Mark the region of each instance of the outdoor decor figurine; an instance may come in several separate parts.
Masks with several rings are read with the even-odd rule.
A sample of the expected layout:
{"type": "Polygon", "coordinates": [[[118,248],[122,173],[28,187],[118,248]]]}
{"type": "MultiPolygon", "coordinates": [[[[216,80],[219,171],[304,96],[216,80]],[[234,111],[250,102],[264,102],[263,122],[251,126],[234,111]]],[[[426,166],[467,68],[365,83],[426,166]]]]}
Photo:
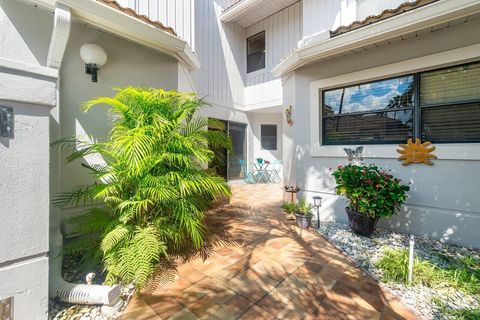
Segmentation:
{"type": "Polygon", "coordinates": [[[292,106],[290,105],[285,111],[286,115],[287,123],[291,126],[293,125],[292,114],[292,106]]]}
{"type": "Polygon", "coordinates": [[[297,186],[285,186],[284,188],[287,193],[291,193],[291,201],[293,204],[294,198],[293,200],[294,194],[295,194],[299,192],[300,190],[301,189],[297,186]]]}
{"type": "Polygon", "coordinates": [[[397,152],[401,154],[398,158],[399,161],[403,161],[402,165],[406,166],[412,163],[423,163],[429,165],[433,165],[432,159],[438,159],[432,152],[437,148],[434,146],[430,146],[432,142],[428,142],[421,143],[420,139],[416,137],[415,143],[410,139],[408,139],[407,144],[401,144],[398,146],[402,149],[397,149],[397,152]]]}
{"type": "Polygon", "coordinates": [[[359,160],[360,162],[364,160],[363,159],[362,155],[364,147],[363,146],[359,146],[355,148],[349,148],[347,147],[343,148],[346,153],[348,157],[349,161],[353,161],[355,158],[359,160]]]}

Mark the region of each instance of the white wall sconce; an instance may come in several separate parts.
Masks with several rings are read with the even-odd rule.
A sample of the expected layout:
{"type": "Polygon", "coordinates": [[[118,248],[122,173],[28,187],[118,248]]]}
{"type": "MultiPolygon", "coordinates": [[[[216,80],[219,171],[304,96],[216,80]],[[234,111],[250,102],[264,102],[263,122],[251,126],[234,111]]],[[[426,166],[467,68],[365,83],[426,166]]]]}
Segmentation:
{"type": "Polygon", "coordinates": [[[107,62],[107,55],[103,48],[98,45],[94,43],[86,43],[81,46],[80,51],[80,55],[82,59],[85,63],[85,73],[91,75],[92,82],[97,82],[97,73],[100,68],[107,62]]]}

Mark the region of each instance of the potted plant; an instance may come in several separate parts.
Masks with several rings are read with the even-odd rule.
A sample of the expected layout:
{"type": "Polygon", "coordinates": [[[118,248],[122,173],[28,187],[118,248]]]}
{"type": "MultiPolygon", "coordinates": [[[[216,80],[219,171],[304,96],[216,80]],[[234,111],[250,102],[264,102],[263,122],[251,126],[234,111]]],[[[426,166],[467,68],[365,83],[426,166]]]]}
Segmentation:
{"type": "Polygon", "coordinates": [[[284,210],[287,215],[287,219],[291,220],[295,219],[294,214],[296,210],[296,204],[292,202],[284,202],[282,205],[282,209],[284,210]]]}
{"type": "Polygon", "coordinates": [[[295,206],[295,217],[298,227],[305,229],[309,227],[311,222],[312,216],[312,205],[309,203],[304,199],[300,199],[296,205],[295,206]]]}
{"type": "Polygon", "coordinates": [[[358,165],[350,164],[346,166],[339,166],[332,174],[336,182],[336,193],[339,195],[345,195],[348,201],[348,205],[346,209],[349,221],[349,226],[355,233],[367,236],[371,235],[375,230],[376,224],[381,217],[389,217],[398,213],[402,205],[406,202],[409,186],[402,184],[400,179],[394,177],[386,171],[381,169],[374,165],[358,165]]]}

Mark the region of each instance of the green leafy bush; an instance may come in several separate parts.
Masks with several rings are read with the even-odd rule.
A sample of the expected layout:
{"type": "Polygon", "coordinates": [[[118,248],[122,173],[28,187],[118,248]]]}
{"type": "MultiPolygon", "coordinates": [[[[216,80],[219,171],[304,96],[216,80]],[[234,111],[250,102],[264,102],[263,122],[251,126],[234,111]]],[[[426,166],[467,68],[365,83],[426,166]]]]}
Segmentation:
{"type": "Polygon", "coordinates": [[[374,165],[356,165],[350,164],[346,166],[339,166],[332,174],[336,182],[336,192],[340,195],[345,195],[348,200],[350,209],[359,213],[370,216],[373,218],[380,217],[387,217],[398,213],[402,204],[406,202],[409,186],[402,184],[400,179],[394,177],[390,174],[374,165]]]}
{"type": "Polygon", "coordinates": [[[304,199],[300,199],[295,206],[295,213],[298,214],[306,216],[311,216],[312,214],[312,205],[309,203],[304,199]]]}
{"type": "Polygon", "coordinates": [[[57,142],[70,152],[67,161],[74,161],[89,155],[100,156],[106,163],[102,165],[81,164],[92,173],[96,182],[59,195],[55,201],[57,205],[64,206],[98,204],[95,208],[71,220],[78,226],[75,231],[99,236],[87,236],[67,247],[67,253],[92,252],[101,257],[106,271],[106,283],[126,282],[134,282],[137,287],[144,287],[156,270],[159,263],[171,252],[176,252],[184,248],[201,248],[205,236],[204,213],[213,199],[231,194],[224,180],[204,168],[215,157],[209,146],[230,147],[229,139],[222,130],[206,130],[207,126],[221,128],[222,124],[194,114],[205,104],[194,96],[171,91],[128,87],[119,90],[114,98],[102,97],[88,102],[82,107],[86,111],[97,105],[107,106],[109,114],[114,118],[109,138],[106,142],[81,142],[74,139],[64,139],[57,142]]]}
{"type": "MultiPolygon", "coordinates": [[[[470,257],[455,259],[438,254],[438,258],[443,260],[447,266],[442,266],[437,263],[415,257],[414,261],[413,276],[413,284],[421,284],[430,287],[451,287],[470,294],[480,294],[480,260],[470,257]]],[[[399,283],[407,284],[408,280],[408,250],[404,249],[396,249],[386,248],[383,256],[375,265],[383,271],[382,280],[386,282],[399,283]]]]}
{"type": "Polygon", "coordinates": [[[296,209],[296,204],[291,202],[284,202],[281,207],[286,213],[290,215],[291,214],[295,213],[296,209]]]}

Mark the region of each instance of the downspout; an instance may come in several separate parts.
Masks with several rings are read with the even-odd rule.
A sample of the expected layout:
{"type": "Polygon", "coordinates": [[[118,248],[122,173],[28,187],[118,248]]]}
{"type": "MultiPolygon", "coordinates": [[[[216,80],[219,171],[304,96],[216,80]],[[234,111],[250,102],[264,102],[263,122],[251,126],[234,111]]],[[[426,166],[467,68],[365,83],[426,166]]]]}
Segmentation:
{"type": "MultiPolygon", "coordinates": [[[[64,280],[62,276],[63,252],[63,236],[61,232],[61,217],[59,209],[50,206],[49,251],[50,251],[49,264],[49,294],[51,298],[70,303],[81,304],[104,304],[101,310],[107,314],[115,313],[120,307],[120,300],[121,288],[119,285],[111,286],[87,284],[79,284],[69,283],[64,280]]],[[[64,5],[57,3],[55,7],[54,16],[54,23],[47,61],[47,67],[60,70],[61,65],[70,34],[71,24],[71,13],[70,8],[64,5]]],[[[50,193],[54,194],[59,191],[60,181],[60,174],[59,170],[61,161],[60,152],[52,149],[51,154],[50,193]]],[[[60,72],[57,82],[57,88],[56,107],[52,110],[51,115],[50,136],[52,141],[60,138],[60,72]]],[[[91,274],[87,275],[91,278],[91,274]]]]}

